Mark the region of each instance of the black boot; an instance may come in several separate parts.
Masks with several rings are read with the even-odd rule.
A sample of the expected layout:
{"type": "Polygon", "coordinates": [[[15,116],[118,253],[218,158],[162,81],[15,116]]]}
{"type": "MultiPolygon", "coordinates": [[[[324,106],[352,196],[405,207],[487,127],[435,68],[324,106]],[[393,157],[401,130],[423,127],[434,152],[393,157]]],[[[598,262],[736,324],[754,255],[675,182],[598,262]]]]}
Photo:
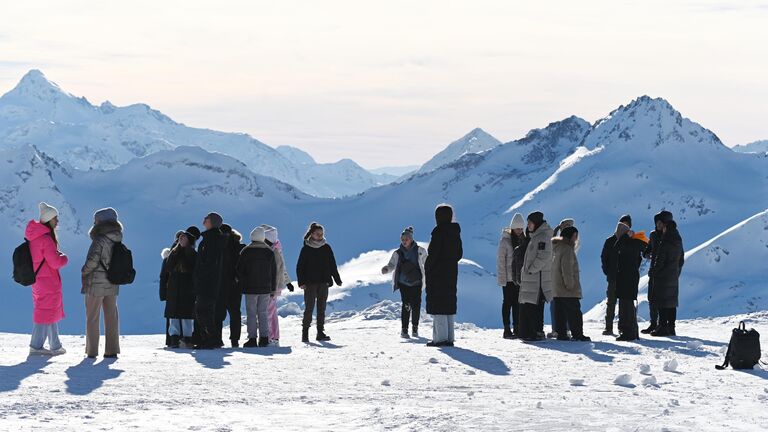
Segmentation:
{"type": "Polygon", "coordinates": [[[268,337],[260,337],[258,340],[258,346],[261,347],[266,347],[269,345],[269,341],[268,337]]]}
{"type": "Polygon", "coordinates": [[[302,342],[304,343],[308,343],[309,341],[309,328],[307,327],[303,327],[302,330],[302,342]]]}
{"type": "Polygon", "coordinates": [[[259,340],[255,338],[251,338],[245,343],[243,345],[244,348],[249,348],[258,347],[259,345],[259,340]]]}
{"type": "Polygon", "coordinates": [[[319,329],[318,330],[316,338],[317,341],[329,341],[332,339],[327,335],[325,334],[323,330],[319,329]]]}
{"type": "Polygon", "coordinates": [[[169,341],[168,346],[170,348],[179,348],[180,344],[180,337],[176,335],[173,335],[169,337],[169,341]]]}
{"type": "Polygon", "coordinates": [[[660,337],[671,336],[672,334],[669,328],[665,326],[658,326],[654,331],[650,333],[651,336],[656,337],[660,337]]]}
{"type": "Polygon", "coordinates": [[[649,326],[645,329],[641,330],[641,333],[645,334],[649,334],[653,332],[658,327],[656,323],[651,322],[649,326]]]}
{"type": "Polygon", "coordinates": [[[513,339],[514,337],[512,330],[508,327],[504,328],[503,337],[505,339],[513,339]]]}
{"type": "Polygon", "coordinates": [[[602,334],[605,335],[614,335],[613,328],[613,322],[611,321],[610,323],[606,322],[606,327],[602,334]]]}

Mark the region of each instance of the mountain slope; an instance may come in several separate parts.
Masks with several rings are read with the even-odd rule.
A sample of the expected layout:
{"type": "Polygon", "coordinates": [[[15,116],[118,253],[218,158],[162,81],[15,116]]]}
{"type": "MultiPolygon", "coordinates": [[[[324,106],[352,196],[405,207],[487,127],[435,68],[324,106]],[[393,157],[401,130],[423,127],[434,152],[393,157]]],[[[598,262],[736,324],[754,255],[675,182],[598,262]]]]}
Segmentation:
{"type": "Polygon", "coordinates": [[[491,149],[501,144],[501,142],[480,128],[476,128],[458,140],[454,141],[419,168],[418,173],[426,173],[460,159],[463,155],[480,153],[491,149]]]}
{"type": "Polygon", "coordinates": [[[760,140],[748,144],[742,145],[737,145],[733,147],[734,151],[742,153],[768,153],[768,140],[760,140]]]}

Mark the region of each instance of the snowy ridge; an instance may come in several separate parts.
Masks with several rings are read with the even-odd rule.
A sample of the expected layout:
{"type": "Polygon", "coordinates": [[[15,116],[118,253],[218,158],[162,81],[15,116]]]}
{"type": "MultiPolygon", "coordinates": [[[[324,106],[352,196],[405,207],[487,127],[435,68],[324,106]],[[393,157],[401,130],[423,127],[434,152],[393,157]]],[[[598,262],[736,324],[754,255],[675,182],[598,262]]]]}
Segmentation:
{"type": "Polygon", "coordinates": [[[737,145],[733,147],[734,151],[742,153],[768,153],[768,140],[760,140],[748,144],[742,145],[737,145]]]}
{"type": "Polygon", "coordinates": [[[463,137],[449,144],[446,148],[424,164],[418,169],[417,173],[427,173],[459,159],[464,155],[481,153],[491,149],[501,144],[501,142],[480,128],[475,128],[463,137]]]}

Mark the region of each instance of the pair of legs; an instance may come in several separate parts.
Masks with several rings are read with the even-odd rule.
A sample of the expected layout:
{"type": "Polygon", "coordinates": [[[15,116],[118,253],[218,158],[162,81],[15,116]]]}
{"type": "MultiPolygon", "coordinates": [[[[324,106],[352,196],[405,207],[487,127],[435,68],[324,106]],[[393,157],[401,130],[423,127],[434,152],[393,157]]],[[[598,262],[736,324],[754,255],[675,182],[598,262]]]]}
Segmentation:
{"type": "Polygon", "coordinates": [[[270,294],[245,294],[247,327],[249,341],[256,340],[260,337],[264,340],[268,340],[269,334],[269,328],[268,305],[270,301],[270,294]]]}
{"type": "Polygon", "coordinates": [[[30,344],[30,348],[37,350],[42,350],[44,346],[45,341],[48,340],[49,348],[50,351],[55,351],[61,349],[62,345],[59,339],[58,323],[40,324],[34,323],[30,344]]]}
{"type": "Polygon", "coordinates": [[[619,307],[619,316],[618,329],[622,339],[631,340],[638,339],[639,335],[635,302],[633,299],[618,299],[619,307]]]}
{"type": "Polygon", "coordinates": [[[512,333],[518,335],[519,331],[520,304],[519,301],[519,286],[513,282],[509,282],[502,288],[503,292],[502,314],[502,318],[505,331],[512,331],[512,333]],[[512,318],[510,323],[510,311],[512,318]]]}
{"type": "Polygon", "coordinates": [[[223,328],[227,315],[229,315],[230,333],[230,341],[234,343],[238,342],[241,337],[241,325],[242,313],[241,309],[242,299],[242,294],[233,292],[229,292],[226,296],[221,296],[216,305],[216,333],[219,341],[223,342],[223,328]]]}
{"type": "Polygon", "coordinates": [[[605,329],[604,334],[613,334],[613,326],[616,310],[617,301],[616,294],[616,286],[615,281],[609,281],[606,294],[607,302],[606,314],[605,321],[605,329]]]}
{"type": "Polygon", "coordinates": [[[455,343],[454,330],[455,315],[433,315],[433,337],[432,339],[433,343],[442,343],[446,342],[451,343],[455,343]]]}
{"type": "Polygon", "coordinates": [[[539,338],[541,333],[543,333],[544,311],[544,301],[541,295],[538,303],[520,303],[519,308],[520,308],[519,325],[520,331],[519,336],[524,339],[534,339],[539,338]]]}
{"type": "Polygon", "coordinates": [[[663,330],[665,335],[675,335],[676,333],[675,329],[676,323],[676,308],[659,308],[659,321],[658,330],[663,330]]]}
{"type": "Polygon", "coordinates": [[[317,328],[318,334],[324,333],[325,315],[329,289],[328,284],[306,284],[304,291],[304,296],[305,308],[303,316],[302,326],[304,331],[308,330],[312,323],[313,312],[316,305],[317,311],[317,328]]]}
{"type": "Polygon", "coordinates": [[[414,331],[417,331],[419,325],[422,294],[422,288],[419,286],[410,286],[399,284],[398,288],[400,292],[402,305],[401,314],[402,331],[407,333],[409,324],[412,323],[414,331]]]}
{"type": "Polygon", "coordinates": [[[115,356],[120,353],[119,340],[119,316],[117,304],[117,295],[112,295],[100,297],[89,295],[85,295],[86,318],[87,322],[86,329],[86,355],[90,357],[94,357],[98,356],[100,335],[100,320],[103,310],[103,318],[105,337],[105,345],[104,356],[115,356]]]}
{"type": "Polygon", "coordinates": [[[195,313],[197,318],[199,341],[200,347],[211,348],[219,345],[221,341],[220,335],[217,333],[218,329],[216,323],[215,317],[216,309],[216,299],[202,296],[196,296],[195,313]]]}
{"type": "Polygon", "coordinates": [[[194,319],[184,319],[170,318],[169,321],[169,325],[168,332],[171,337],[176,337],[191,338],[194,332],[194,319]]]}
{"type": "Polygon", "coordinates": [[[277,308],[277,296],[270,298],[268,305],[268,312],[269,334],[269,339],[272,341],[278,341],[280,338],[279,324],[278,317],[279,319],[277,308]]]}
{"type": "Polygon", "coordinates": [[[568,339],[567,332],[570,327],[573,339],[579,339],[583,337],[583,318],[580,306],[580,300],[577,298],[558,297],[553,299],[552,307],[555,313],[553,326],[554,330],[558,335],[558,339],[568,339]]]}

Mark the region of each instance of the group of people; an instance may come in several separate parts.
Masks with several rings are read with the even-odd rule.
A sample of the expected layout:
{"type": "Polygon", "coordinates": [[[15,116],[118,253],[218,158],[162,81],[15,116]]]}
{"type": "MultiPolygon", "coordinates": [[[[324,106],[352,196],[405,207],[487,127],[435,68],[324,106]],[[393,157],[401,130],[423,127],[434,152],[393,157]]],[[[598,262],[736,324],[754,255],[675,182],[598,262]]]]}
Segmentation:
{"type": "MultiPolygon", "coordinates": [[[[525,221],[520,213],[515,214],[509,227],[502,231],[497,254],[497,281],[503,291],[502,318],[504,326],[503,338],[535,342],[550,337],[560,340],[589,341],[583,332],[583,320],[580,302],[582,292],[577,254],[579,247],[579,233],[573,219],[565,219],[552,230],[541,212],[532,212],[525,221]],[[552,332],[547,335],[544,331],[544,302],[550,302],[552,332]]],[[[618,300],[618,341],[632,341],[639,339],[636,305],[641,267],[644,258],[650,260],[648,295],[651,323],[642,333],[654,336],[675,336],[676,309],[678,305],[679,278],[684,262],[684,251],[681,237],[671,211],[662,211],[654,216],[655,229],[648,239],[643,232],[633,232],[631,215],[621,217],[612,235],[605,240],[601,255],[602,269],[608,283],[604,335],[614,335],[613,326],[618,300]]]]}
{"type": "MultiPolygon", "coordinates": [[[[163,249],[159,295],[165,303],[166,345],[171,348],[213,349],[223,347],[223,326],[228,314],[231,347],[241,346],[241,303],[245,296],[247,333],[246,348],[279,345],[280,336],[277,303],[283,289],[295,290],[286,266],[277,228],[264,224],[252,229],[247,246],[241,235],[213,211],[203,218],[204,232],[194,226],[177,232],[170,248],[163,249]]],[[[497,252],[497,277],[503,293],[502,314],[504,338],[535,342],[551,337],[561,340],[590,341],[584,333],[580,301],[582,293],[578,255],[580,236],[573,219],[566,219],[552,229],[541,211],[527,215],[515,214],[509,227],[503,229],[497,252]],[[548,336],[544,331],[544,306],[549,301],[553,331],[548,336]]],[[[612,335],[616,306],[618,301],[618,340],[629,341],[639,339],[636,306],[642,259],[650,260],[648,299],[651,323],[642,333],[658,336],[675,335],[678,281],[684,261],[682,240],[671,212],[663,211],[654,216],[655,229],[647,239],[643,232],[633,232],[631,215],[621,216],[613,234],[606,239],[601,255],[602,268],[607,280],[607,308],[604,335],[612,335]]],[[[454,320],[457,310],[458,264],[463,255],[461,228],[450,205],[442,204],[435,209],[435,224],[427,250],[415,243],[413,226],[401,231],[401,243],[381,272],[392,275],[393,290],[401,292],[401,338],[418,338],[422,295],[426,291],[426,312],[433,316],[433,334],[428,346],[454,346],[454,320]]],[[[109,280],[110,262],[115,245],[123,242],[123,228],[113,207],[96,211],[89,234],[92,242],[81,272],[86,311],[86,356],[94,358],[99,354],[100,320],[103,313],[106,340],[104,358],[115,358],[120,352],[117,298],[120,286],[109,280]]],[[[58,338],[58,322],[64,318],[60,269],[69,263],[66,255],[60,251],[56,231],[60,213],[51,205],[39,203],[40,217],[29,222],[25,231],[36,276],[32,288],[34,325],[30,353],[58,355],[66,352],[58,338]]],[[[305,308],[302,323],[302,342],[309,342],[309,332],[316,309],[316,341],[331,340],[325,331],[326,306],[331,285],[342,285],[333,250],[325,237],[325,227],[313,222],[306,231],[296,268],[298,287],[303,290],[305,308]]]]}
{"type": "MultiPolygon", "coordinates": [[[[59,223],[58,209],[44,202],[40,202],[38,219],[29,221],[25,231],[25,238],[28,243],[36,279],[32,285],[33,313],[33,328],[30,346],[30,354],[62,355],[66,352],[59,339],[58,322],[64,318],[62,283],[60,269],[68,264],[68,258],[60,249],[56,229],[59,223]],[[48,348],[43,347],[47,340],[48,348]]],[[[119,222],[117,213],[112,207],[95,211],[93,225],[89,231],[91,242],[81,273],[81,292],[84,296],[86,315],[86,341],[85,350],[87,357],[92,359],[98,357],[100,338],[100,324],[102,313],[105,333],[104,358],[116,358],[120,352],[119,337],[119,321],[117,303],[119,286],[111,282],[108,274],[113,248],[123,240],[123,225],[119,222]]]]}

